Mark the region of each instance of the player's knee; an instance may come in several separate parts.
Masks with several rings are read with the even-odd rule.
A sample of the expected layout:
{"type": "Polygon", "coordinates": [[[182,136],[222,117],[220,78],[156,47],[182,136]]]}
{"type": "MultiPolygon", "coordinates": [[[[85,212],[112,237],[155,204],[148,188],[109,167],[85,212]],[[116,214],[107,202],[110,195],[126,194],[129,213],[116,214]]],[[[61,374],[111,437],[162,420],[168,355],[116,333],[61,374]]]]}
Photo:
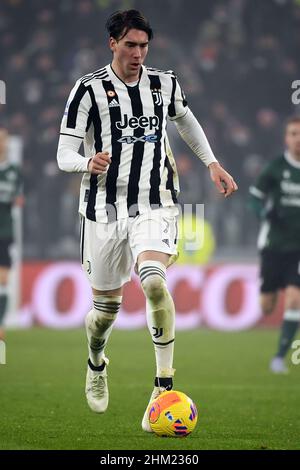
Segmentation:
{"type": "Polygon", "coordinates": [[[292,298],[287,298],[285,301],[285,309],[292,310],[299,310],[300,308],[300,299],[296,297],[290,297],[292,298]]]}
{"type": "Polygon", "coordinates": [[[267,316],[271,315],[274,309],[273,305],[264,305],[261,307],[263,315],[267,316]]]}
{"type": "Polygon", "coordinates": [[[285,293],[285,309],[298,310],[300,307],[300,289],[296,287],[292,286],[286,288],[285,293]]]}
{"type": "Polygon", "coordinates": [[[157,303],[161,301],[165,297],[166,293],[166,287],[164,279],[161,276],[157,275],[151,275],[146,278],[142,283],[142,287],[145,294],[147,298],[150,302],[154,302],[157,303]]]}
{"type": "Polygon", "coordinates": [[[6,287],[8,283],[8,272],[4,271],[5,270],[1,271],[0,269],[0,285],[4,287],[6,287]]]}
{"type": "Polygon", "coordinates": [[[107,296],[94,296],[94,306],[92,310],[87,314],[85,322],[87,329],[93,334],[100,331],[106,331],[113,324],[116,319],[121,303],[122,297],[120,296],[107,299],[107,296]]]}
{"type": "Polygon", "coordinates": [[[262,297],[260,301],[261,308],[263,315],[267,316],[272,314],[274,310],[276,304],[276,300],[273,298],[266,298],[262,297]]]}
{"type": "Polygon", "coordinates": [[[94,323],[96,331],[98,331],[107,330],[114,322],[116,318],[116,314],[109,314],[101,312],[97,312],[94,319],[94,323]]]}
{"type": "Polygon", "coordinates": [[[87,314],[85,322],[86,324],[86,329],[90,331],[91,333],[95,335],[100,331],[106,331],[114,322],[117,316],[117,313],[111,314],[93,309],[87,314]]]}

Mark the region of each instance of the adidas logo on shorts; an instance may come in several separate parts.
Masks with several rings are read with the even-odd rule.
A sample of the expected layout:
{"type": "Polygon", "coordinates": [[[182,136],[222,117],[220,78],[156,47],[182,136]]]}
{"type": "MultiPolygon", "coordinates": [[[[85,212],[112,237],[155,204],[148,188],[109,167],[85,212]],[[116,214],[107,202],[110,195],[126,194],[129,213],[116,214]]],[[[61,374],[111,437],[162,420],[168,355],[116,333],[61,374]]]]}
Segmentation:
{"type": "Polygon", "coordinates": [[[166,243],[169,248],[170,246],[170,244],[168,239],[163,239],[162,242],[166,243]]]}

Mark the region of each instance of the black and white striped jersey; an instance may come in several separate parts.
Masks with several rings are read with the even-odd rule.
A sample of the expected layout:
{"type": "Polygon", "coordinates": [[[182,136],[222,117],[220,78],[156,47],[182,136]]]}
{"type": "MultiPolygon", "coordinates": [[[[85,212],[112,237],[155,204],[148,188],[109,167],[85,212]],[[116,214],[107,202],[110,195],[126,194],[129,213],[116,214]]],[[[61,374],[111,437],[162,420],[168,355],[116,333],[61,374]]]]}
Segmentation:
{"type": "MultiPolygon", "coordinates": [[[[87,160],[98,152],[107,151],[111,157],[111,163],[106,173],[98,176],[85,172],[81,183],[79,212],[91,220],[103,222],[136,215],[160,207],[175,206],[179,189],[176,165],[168,141],[166,129],[167,118],[174,120],[185,115],[188,109],[187,102],[175,75],[172,71],[163,71],[142,66],[139,81],[135,86],[126,85],[114,72],[110,65],[107,66],[78,80],[69,97],[61,126],[61,138],[65,143],[80,139],[83,140],[85,156],[87,160]]],[[[81,171],[87,170],[85,165],[81,171]]]]}

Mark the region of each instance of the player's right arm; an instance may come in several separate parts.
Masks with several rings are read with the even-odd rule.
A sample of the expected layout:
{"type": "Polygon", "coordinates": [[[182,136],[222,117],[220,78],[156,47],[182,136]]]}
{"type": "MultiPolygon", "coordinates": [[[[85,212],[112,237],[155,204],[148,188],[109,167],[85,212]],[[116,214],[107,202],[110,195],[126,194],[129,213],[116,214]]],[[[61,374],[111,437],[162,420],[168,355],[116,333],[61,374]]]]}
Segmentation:
{"type": "Polygon", "coordinates": [[[68,99],[63,118],[61,123],[60,136],[58,145],[57,158],[58,165],[61,170],[68,172],[89,172],[97,175],[105,172],[110,162],[110,157],[108,152],[100,152],[88,159],[84,157],[78,152],[86,133],[90,113],[92,106],[92,100],[89,90],[79,79],[72,90],[68,99]]]}

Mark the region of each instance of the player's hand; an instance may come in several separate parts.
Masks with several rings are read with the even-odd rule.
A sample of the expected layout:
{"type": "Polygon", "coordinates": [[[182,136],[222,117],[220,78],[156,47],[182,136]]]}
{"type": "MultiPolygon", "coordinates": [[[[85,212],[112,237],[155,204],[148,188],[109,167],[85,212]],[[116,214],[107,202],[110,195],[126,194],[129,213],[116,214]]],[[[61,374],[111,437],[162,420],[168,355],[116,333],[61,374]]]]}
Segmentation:
{"type": "Polygon", "coordinates": [[[110,163],[111,163],[111,159],[108,152],[98,152],[97,154],[92,157],[89,161],[88,166],[88,171],[92,174],[98,175],[102,174],[106,172],[110,163]]]}
{"type": "Polygon", "coordinates": [[[229,196],[236,191],[237,191],[238,187],[233,178],[228,172],[226,172],[218,162],[214,162],[209,165],[210,175],[213,182],[217,188],[220,193],[223,194],[225,198],[229,196]]]}
{"type": "Polygon", "coordinates": [[[16,197],[14,201],[14,205],[17,207],[23,207],[25,203],[25,201],[24,196],[20,195],[16,197]]]}

